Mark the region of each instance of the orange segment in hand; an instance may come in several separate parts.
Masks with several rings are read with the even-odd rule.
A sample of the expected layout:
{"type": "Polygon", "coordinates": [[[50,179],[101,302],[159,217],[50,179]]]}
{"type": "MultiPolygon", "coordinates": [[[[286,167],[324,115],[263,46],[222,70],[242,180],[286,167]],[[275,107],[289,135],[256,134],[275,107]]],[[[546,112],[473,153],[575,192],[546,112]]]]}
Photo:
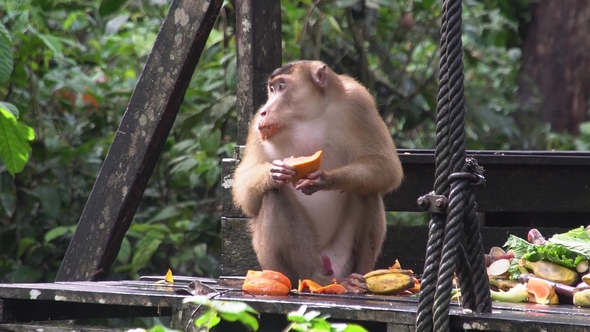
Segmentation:
{"type": "Polygon", "coordinates": [[[295,167],[297,174],[293,177],[292,182],[296,182],[300,179],[305,178],[307,175],[320,169],[322,161],[322,150],[320,150],[311,156],[286,158],[284,161],[287,164],[295,167]]]}

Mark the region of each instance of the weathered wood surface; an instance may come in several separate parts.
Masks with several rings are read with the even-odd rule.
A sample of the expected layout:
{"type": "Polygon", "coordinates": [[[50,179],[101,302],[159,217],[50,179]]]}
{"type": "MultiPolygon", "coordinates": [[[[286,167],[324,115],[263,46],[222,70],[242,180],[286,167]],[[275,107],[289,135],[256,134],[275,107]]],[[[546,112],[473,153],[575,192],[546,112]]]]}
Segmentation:
{"type": "Polygon", "coordinates": [[[57,281],[76,280],[104,280],[108,275],[112,264],[118,254],[121,242],[129,226],[173,124],[198,61],[222,5],[223,0],[174,0],[155,41],[154,47],[148,58],[115,137],[81,217],[57,276],[57,281]]]}
{"type": "MultiPolygon", "coordinates": [[[[411,269],[420,275],[423,271],[428,235],[427,227],[414,227],[388,226],[386,239],[383,245],[382,252],[377,261],[375,268],[386,268],[392,265],[398,259],[404,268],[411,269]]],[[[249,269],[260,269],[251,245],[251,239],[247,224],[248,218],[222,218],[222,249],[221,274],[225,276],[244,276],[249,269]]],[[[523,227],[483,227],[481,231],[483,244],[486,251],[495,246],[502,246],[506,241],[509,235],[512,234],[526,239],[529,228],[523,227]]],[[[568,229],[553,227],[555,228],[539,228],[540,232],[546,236],[567,231],[568,229]]]]}
{"type": "Polygon", "coordinates": [[[129,330],[128,328],[102,327],[97,327],[77,325],[65,323],[62,324],[58,323],[52,323],[52,325],[44,324],[0,324],[0,332],[103,332],[107,331],[112,332],[124,332],[129,330]]]}
{"type": "MultiPolygon", "coordinates": [[[[173,310],[179,312],[184,296],[174,294],[173,290],[186,285],[191,277],[177,277],[179,285],[170,286],[155,286],[152,278],[147,281],[102,282],[79,282],[40,284],[0,284],[0,331],[21,331],[19,321],[29,324],[32,317],[42,320],[64,319],[64,317],[108,317],[104,314],[120,317],[128,314],[132,317],[137,317],[137,310],[144,310],[145,315],[160,316],[170,316],[173,310]]],[[[237,291],[220,294],[217,299],[244,301],[263,314],[260,319],[264,325],[267,315],[284,315],[305,305],[310,309],[317,310],[336,319],[371,322],[375,328],[370,331],[413,331],[417,306],[417,299],[407,297],[362,295],[358,296],[311,294],[292,294],[288,296],[262,296],[254,297],[237,291]]],[[[590,308],[577,308],[571,305],[549,306],[523,303],[517,304],[495,303],[491,314],[476,314],[465,312],[453,302],[451,309],[450,322],[452,331],[475,330],[512,331],[587,331],[590,327],[590,308]]]]}
{"type": "Polygon", "coordinates": [[[238,121],[238,144],[245,144],[251,116],[261,106],[266,102],[266,83],[268,75],[281,66],[282,41],[281,36],[281,11],[280,0],[241,0],[236,2],[236,31],[237,53],[237,85],[236,89],[238,121]]]}

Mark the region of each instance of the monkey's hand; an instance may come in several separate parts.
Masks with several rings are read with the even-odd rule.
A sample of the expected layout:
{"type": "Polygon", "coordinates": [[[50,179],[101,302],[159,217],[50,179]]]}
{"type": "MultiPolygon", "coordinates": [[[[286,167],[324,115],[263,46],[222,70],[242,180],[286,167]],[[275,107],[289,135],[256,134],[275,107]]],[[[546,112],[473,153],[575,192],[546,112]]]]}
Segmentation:
{"type": "Polygon", "coordinates": [[[281,188],[284,184],[291,181],[296,174],[296,169],[295,167],[282,162],[281,160],[274,160],[271,165],[270,174],[275,183],[277,188],[281,188]]]}
{"type": "Polygon", "coordinates": [[[323,170],[318,170],[307,175],[307,178],[302,179],[295,183],[295,189],[300,190],[307,195],[311,195],[318,191],[331,189],[329,187],[329,182],[328,175],[323,170]]]}

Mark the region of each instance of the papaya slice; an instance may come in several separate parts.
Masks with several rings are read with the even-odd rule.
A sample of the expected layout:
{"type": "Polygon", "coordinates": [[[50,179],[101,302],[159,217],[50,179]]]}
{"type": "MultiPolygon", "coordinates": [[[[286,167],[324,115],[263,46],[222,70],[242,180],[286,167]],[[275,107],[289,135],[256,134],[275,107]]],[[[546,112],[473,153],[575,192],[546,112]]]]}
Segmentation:
{"type": "Polygon", "coordinates": [[[319,150],[314,154],[310,156],[298,157],[293,157],[282,160],[287,164],[295,167],[297,174],[293,177],[292,181],[295,182],[301,179],[306,177],[307,175],[320,169],[322,161],[322,150],[319,150]]]}
{"type": "Polygon", "coordinates": [[[528,301],[532,303],[545,304],[558,304],[559,302],[557,295],[552,285],[545,281],[541,279],[537,278],[532,278],[528,280],[526,286],[526,290],[529,295],[528,301]]]}
{"type": "Polygon", "coordinates": [[[257,295],[287,295],[291,288],[291,282],[286,276],[279,272],[270,270],[254,271],[256,270],[249,270],[247,274],[242,287],[242,291],[257,295]]]}
{"type": "Polygon", "coordinates": [[[303,279],[305,280],[300,280],[298,287],[298,292],[307,292],[319,294],[342,294],[346,292],[345,287],[337,283],[333,283],[326,286],[322,286],[312,280],[308,279],[303,279]]]}

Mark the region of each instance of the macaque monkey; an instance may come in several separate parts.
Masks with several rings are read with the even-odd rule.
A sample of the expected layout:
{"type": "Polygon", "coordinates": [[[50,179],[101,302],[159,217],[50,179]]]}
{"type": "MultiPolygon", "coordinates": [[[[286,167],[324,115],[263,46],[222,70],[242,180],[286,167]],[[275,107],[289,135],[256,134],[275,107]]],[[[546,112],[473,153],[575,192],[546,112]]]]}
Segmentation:
{"type": "Polygon", "coordinates": [[[268,101],[259,109],[250,126],[244,156],[235,172],[233,187],[234,202],[251,219],[249,223],[255,252],[262,268],[283,272],[296,286],[299,279],[310,279],[327,285],[334,278],[346,278],[353,273],[364,274],[372,270],[385,237],[386,223],[382,195],[397,188],[402,181],[403,173],[394,143],[386,125],[379,115],[373,98],[365,88],[351,77],[337,74],[320,61],[297,61],[275,70],[268,79],[268,101]],[[323,150],[322,168],[295,182],[291,180],[296,173],[295,168],[283,162],[284,158],[313,155],[317,150],[323,150]]]}

